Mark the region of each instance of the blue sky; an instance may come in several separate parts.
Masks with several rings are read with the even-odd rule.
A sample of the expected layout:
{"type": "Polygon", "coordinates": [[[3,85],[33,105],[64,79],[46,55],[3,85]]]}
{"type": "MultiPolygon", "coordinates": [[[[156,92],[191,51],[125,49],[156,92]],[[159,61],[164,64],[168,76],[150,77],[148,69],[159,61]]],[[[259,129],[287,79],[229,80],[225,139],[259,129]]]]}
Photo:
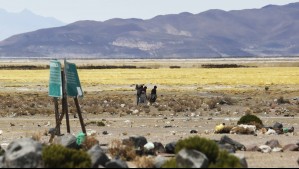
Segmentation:
{"type": "Polygon", "coordinates": [[[295,2],[299,2],[299,0],[227,0],[0,0],[0,8],[4,9],[9,12],[19,12],[25,9],[27,9],[39,15],[49,17],[54,17],[66,23],[74,22],[80,20],[89,20],[104,21],[113,18],[132,18],[149,19],[157,15],[171,14],[175,14],[183,12],[188,12],[196,14],[210,9],[235,10],[245,9],[260,8],[269,4],[278,5],[283,5],[295,2]]]}

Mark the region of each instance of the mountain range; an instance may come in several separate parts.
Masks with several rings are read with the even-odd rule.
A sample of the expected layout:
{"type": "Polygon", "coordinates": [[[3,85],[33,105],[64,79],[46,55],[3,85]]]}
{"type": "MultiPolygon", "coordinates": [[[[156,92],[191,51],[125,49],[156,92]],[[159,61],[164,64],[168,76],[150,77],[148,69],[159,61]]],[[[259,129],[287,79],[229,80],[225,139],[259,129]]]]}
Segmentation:
{"type": "Polygon", "coordinates": [[[145,20],[133,18],[129,19],[124,19],[116,18],[102,22],[98,21],[79,21],[65,26],[43,29],[27,33],[19,34],[11,37],[0,42],[0,57],[11,57],[22,58],[27,57],[50,58],[180,58],[218,58],[241,57],[288,57],[299,56],[299,3],[292,3],[284,6],[269,5],[259,9],[251,9],[227,11],[219,10],[215,9],[196,14],[192,14],[186,12],[178,14],[160,15],[151,19],[145,20]]]}
{"type": "Polygon", "coordinates": [[[37,15],[26,9],[18,13],[14,13],[8,12],[2,9],[0,9],[0,40],[3,40],[13,35],[22,33],[34,31],[39,29],[44,28],[56,27],[65,25],[64,23],[54,18],[46,17],[44,17],[37,15]]]}

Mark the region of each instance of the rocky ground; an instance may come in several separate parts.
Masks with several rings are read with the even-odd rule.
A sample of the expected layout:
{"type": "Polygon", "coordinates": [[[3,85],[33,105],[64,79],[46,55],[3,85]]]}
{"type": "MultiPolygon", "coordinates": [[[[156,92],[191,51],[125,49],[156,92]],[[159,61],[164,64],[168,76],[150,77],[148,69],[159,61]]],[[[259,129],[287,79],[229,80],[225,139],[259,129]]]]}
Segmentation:
{"type": "MultiPolygon", "coordinates": [[[[220,140],[224,134],[214,134],[215,126],[221,123],[228,125],[236,125],[241,116],[247,113],[251,113],[256,115],[262,119],[265,126],[272,126],[277,122],[281,123],[285,127],[294,127],[294,132],[277,135],[267,135],[263,134],[251,135],[226,134],[229,137],[247,147],[264,145],[268,141],[276,139],[282,147],[289,144],[295,144],[299,142],[298,137],[298,120],[299,105],[296,99],[299,94],[299,88],[296,86],[271,86],[267,92],[264,87],[256,88],[252,87],[245,91],[235,90],[186,90],[165,90],[162,86],[158,92],[158,99],[156,103],[152,105],[147,104],[136,106],[135,101],[135,91],[97,91],[91,88],[85,92],[85,96],[80,102],[87,131],[96,133],[96,137],[102,145],[106,145],[117,139],[124,139],[134,135],[146,137],[148,141],[155,142],[160,142],[165,145],[173,141],[196,135],[211,139],[220,140]],[[106,126],[98,126],[98,122],[103,122],[106,126]],[[197,131],[197,133],[190,133],[191,129],[197,131]]],[[[0,114],[2,117],[0,120],[0,143],[2,148],[6,149],[9,143],[19,138],[36,137],[42,142],[47,143],[50,137],[47,133],[49,129],[55,127],[54,106],[51,98],[48,97],[46,92],[14,91],[14,92],[2,90],[0,94],[0,114]]],[[[263,153],[256,151],[237,151],[237,153],[245,157],[249,167],[256,168],[260,167],[264,168],[275,167],[298,167],[297,160],[299,157],[298,152],[294,151],[263,153]]],[[[71,134],[77,135],[81,130],[78,118],[73,118],[76,111],[73,100],[69,99],[71,134]]],[[[65,119],[61,127],[62,133],[66,133],[65,119]]]]}

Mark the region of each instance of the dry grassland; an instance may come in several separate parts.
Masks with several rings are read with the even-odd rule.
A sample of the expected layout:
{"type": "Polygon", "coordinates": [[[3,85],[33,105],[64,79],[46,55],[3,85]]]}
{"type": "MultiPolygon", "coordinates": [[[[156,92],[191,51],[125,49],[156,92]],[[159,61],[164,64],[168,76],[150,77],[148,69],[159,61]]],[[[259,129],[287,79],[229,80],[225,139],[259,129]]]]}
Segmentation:
{"type": "MultiPolygon", "coordinates": [[[[108,85],[127,85],[143,83],[146,84],[155,84],[175,86],[186,85],[251,85],[255,86],[274,85],[294,85],[299,84],[299,67],[269,67],[267,68],[239,68],[217,69],[190,68],[172,69],[165,68],[157,69],[108,69],[86,70],[79,70],[79,76],[83,86],[108,85]]],[[[28,84],[38,84],[46,87],[49,79],[49,70],[0,70],[0,83],[4,84],[4,87],[20,86],[28,84]]]]}

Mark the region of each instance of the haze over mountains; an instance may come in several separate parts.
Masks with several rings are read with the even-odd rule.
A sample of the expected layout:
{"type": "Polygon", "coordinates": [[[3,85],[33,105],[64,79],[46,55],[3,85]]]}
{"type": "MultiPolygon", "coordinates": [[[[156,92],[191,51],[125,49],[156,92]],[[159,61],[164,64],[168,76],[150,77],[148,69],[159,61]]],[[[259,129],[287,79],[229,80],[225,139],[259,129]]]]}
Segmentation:
{"type": "Polygon", "coordinates": [[[148,20],[134,19],[112,19],[104,22],[90,21],[79,21],[65,26],[38,30],[33,32],[16,35],[0,42],[0,57],[15,57],[20,58],[29,57],[52,58],[147,58],[210,58],[233,57],[276,57],[281,56],[288,57],[299,56],[299,3],[294,3],[282,6],[269,5],[259,9],[237,10],[233,11],[211,10],[197,14],[185,13],[165,15],[157,16],[148,20]]]}
{"type": "Polygon", "coordinates": [[[34,31],[39,29],[44,28],[56,27],[65,25],[65,24],[58,20],[54,18],[47,17],[43,17],[35,14],[30,11],[25,9],[19,13],[11,13],[6,11],[2,9],[0,9],[0,41],[5,39],[13,35],[26,32],[34,31]]]}

